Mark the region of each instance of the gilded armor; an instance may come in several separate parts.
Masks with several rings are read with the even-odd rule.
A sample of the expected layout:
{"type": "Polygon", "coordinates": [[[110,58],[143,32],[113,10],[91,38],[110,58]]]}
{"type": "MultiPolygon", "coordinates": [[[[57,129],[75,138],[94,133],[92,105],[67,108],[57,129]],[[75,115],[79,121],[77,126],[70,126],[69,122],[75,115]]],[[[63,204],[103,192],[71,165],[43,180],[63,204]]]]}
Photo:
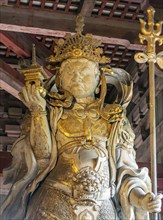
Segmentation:
{"type": "MultiPolygon", "coordinates": [[[[58,145],[58,161],[56,166],[49,174],[42,186],[46,192],[43,197],[44,199],[41,203],[38,212],[34,218],[39,219],[46,217],[47,219],[92,219],[92,220],[99,219],[103,220],[108,219],[118,219],[117,213],[113,203],[112,198],[114,195],[110,183],[110,175],[108,159],[107,141],[111,128],[111,123],[109,123],[109,111],[108,114],[108,120],[101,117],[102,114],[106,116],[106,112],[104,108],[101,114],[95,106],[96,102],[90,107],[77,104],[74,105],[73,109],[64,111],[60,119],[57,124],[58,129],[56,134],[56,138],[58,145]],[[61,217],[58,210],[58,203],[60,203],[65,211],[63,216],[61,217]],[[62,199],[65,200],[61,203],[62,199]],[[56,204],[54,210],[54,204],[56,204]],[[110,212],[110,214],[105,214],[110,212]]],[[[110,106],[112,115],[115,108],[118,115],[122,117],[122,111],[118,110],[121,106],[114,105],[110,106]]],[[[29,219],[33,216],[29,215],[29,219]]]]}

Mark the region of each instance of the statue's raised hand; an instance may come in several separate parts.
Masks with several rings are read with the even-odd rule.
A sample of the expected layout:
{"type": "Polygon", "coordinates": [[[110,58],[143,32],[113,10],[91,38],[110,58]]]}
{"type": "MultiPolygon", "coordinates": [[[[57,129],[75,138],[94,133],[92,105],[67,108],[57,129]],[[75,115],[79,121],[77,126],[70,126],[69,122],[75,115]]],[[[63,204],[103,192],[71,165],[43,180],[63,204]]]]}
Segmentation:
{"type": "Polygon", "coordinates": [[[161,210],[161,204],[162,194],[160,194],[156,196],[152,193],[147,193],[141,200],[141,207],[145,210],[151,213],[158,212],[162,211],[161,210]]]}
{"type": "Polygon", "coordinates": [[[28,108],[31,112],[38,111],[45,111],[46,106],[46,102],[45,99],[41,96],[40,91],[40,87],[39,87],[34,84],[28,84],[22,88],[22,93],[19,94],[21,100],[28,108]]]}

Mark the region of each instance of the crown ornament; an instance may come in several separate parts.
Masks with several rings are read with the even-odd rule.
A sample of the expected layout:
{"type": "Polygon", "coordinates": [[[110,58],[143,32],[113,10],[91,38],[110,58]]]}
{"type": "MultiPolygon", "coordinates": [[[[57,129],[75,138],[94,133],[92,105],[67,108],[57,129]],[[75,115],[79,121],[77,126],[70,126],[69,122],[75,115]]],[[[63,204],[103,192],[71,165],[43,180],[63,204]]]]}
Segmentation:
{"type": "Polygon", "coordinates": [[[97,39],[93,38],[93,34],[85,34],[87,35],[82,34],[84,25],[84,20],[83,16],[79,15],[78,15],[76,19],[76,30],[75,28],[76,33],[72,35],[70,34],[66,34],[64,38],[65,39],[60,39],[56,41],[56,45],[54,48],[53,54],[48,58],[48,62],[52,64],[59,63],[67,59],[72,58],[85,58],[92,61],[100,63],[109,63],[110,59],[104,56],[102,56],[103,52],[102,48],[98,47],[101,45],[101,41],[97,39]]]}

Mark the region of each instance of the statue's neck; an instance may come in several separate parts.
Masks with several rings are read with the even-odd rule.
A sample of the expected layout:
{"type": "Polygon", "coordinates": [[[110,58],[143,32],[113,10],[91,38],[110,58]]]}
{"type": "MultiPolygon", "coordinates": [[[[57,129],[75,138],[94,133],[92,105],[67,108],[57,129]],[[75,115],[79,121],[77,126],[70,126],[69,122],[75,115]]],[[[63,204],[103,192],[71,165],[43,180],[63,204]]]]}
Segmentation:
{"type": "Polygon", "coordinates": [[[89,96],[91,97],[81,98],[76,98],[76,102],[79,104],[92,104],[90,103],[94,102],[95,98],[94,96],[89,96]]]}

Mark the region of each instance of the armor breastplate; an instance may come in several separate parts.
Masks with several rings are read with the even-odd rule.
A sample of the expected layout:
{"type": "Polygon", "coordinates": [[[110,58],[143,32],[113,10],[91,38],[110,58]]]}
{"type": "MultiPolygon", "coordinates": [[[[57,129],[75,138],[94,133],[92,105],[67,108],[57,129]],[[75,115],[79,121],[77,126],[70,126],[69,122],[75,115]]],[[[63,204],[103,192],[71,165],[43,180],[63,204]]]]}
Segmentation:
{"type": "Polygon", "coordinates": [[[70,110],[70,113],[67,111],[58,122],[57,140],[59,153],[58,162],[56,166],[52,171],[49,176],[47,181],[54,186],[63,190],[74,198],[80,200],[103,200],[110,197],[109,180],[108,153],[106,148],[106,144],[107,140],[109,127],[107,121],[99,117],[88,117],[81,118],[76,116],[70,110]]]}
{"type": "Polygon", "coordinates": [[[58,124],[58,129],[67,137],[75,137],[73,138],[80,137],[84,137],[87,139],[91,139],[91,135],[93,137],[98,136],[100,139],[108,137],[108,128],[109,124],[103,118],[99,118],[99,116],[95,117],[97,118],[85,117],[86,118],[77,117],[74,115],[65,113],[59,121],[58,124]]]}

